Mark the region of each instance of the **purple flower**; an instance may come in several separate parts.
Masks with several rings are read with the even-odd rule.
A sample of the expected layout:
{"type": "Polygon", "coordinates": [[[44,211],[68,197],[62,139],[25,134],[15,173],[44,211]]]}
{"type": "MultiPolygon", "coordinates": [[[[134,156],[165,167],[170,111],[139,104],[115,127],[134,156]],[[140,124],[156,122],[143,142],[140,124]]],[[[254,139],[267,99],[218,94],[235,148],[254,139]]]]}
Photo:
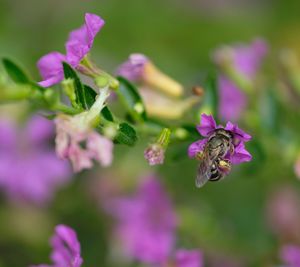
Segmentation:
{"type": "Polygon", "coordinates": [[[272,231],[281,239],[293,241],[298,242],[300,241],[300,209],[299,211],[300,202],[299,193],[294,187],[286,185],[280,185],[280,187],[273,192],[271,194],[268,198],[266,209],[266,218],[269,225],[272,231]]]}
{"type": "Polygon", "coordinates": [[[69,166],[57,158],[54,151],[50,147],[48,143],[53,132],[53,126],[51,122],[41,117],[33,117],[25,128],[21,129],[11,122],[0,121],[0,188],[13,200],[33,202],[37,204],[43,204],[51,199],[55,190],[67,182],[70,177],[69,166]]]}
{"type": "Polygon", "coordinates": [[[300,247],[293,245],[285,245],[282,249],[280,255],[281,253],[281,258],[284,263],[285,265],[286,263],[286,267],[299,267],[300,265],[300,247]]]}
{"type": "MultiPolygon", "coordinates": [[[[214,59],[217,64],[221,64],[229,60],[231,65],[235,72],[241,75],[245,78],[250,81],[254,79],[268,50],[267,45],[264,40],[260,39],[256,39],[249,45],[237,45],[229,48],[221,48],[216,51],[214,55],[214,59]]],[[[220,112],[220,116],[225,120],[230,120],[237,121],[247,106],[247,98],[244,92],[240,90],[231,79],[223,75],[219,75],[219,82],[220,106],[219,108],[220,112]]]]}
{"type": "Polygon", "coordinates": [[[148,162],[151,166],[159,164],[163,164],[165,156],[165,152],[170,140],[171,133],[170,129],[166,128],[164,128],[160,133],[156,142],[150,145],[145,149],[144,153],[144,157],[148,162]]]}
{"type": "Polygon", "coordinates": [[[148,264],[161,264],[166,262],[173,248],[175,239],[176,217],[169,198],[159,182],[151,176],[143,181],[136,194],[130,198],[126,198],[116,199],[112,201],[111,210],[112,215],[117,219],[116,234],[118,238],[122,242],[124,250],[128,257],[135,259],[148,264]]]}
{"type": "Polygon", "coordinates": [[[148,162],[150,166],[161,164],[163,164],[165,156],[165,151],[163,147],[161,145],[157,144],[151,144],[144,152],[144,157],[148,162]]]}
{"type": "Polygon", "coordinates": [[[131,54],[128,60],[126,61],[118,68],[117,73],[118,75],[122,76],[131,81],[139,81],[142,79],[144,72],[145,64],[149,62],[149,60],[145,55],[141,54],[131,54]]]}
{"type": "Polygon", "coordinates": [[[227,122],[225,128],[221,125],[217,125],[212,115],[201,114],[201,123],[196,127],[199,133],[206,138],[193,143],[189,146],[188,153],[189,157],[194,158],[198,153],[203,151],[206,143],[211,135],[218,129],[223,129],[231,133],[233,141],[234,148],[234,152],[225,156],[227,158],[234,164],[238,164],[244,162],[251,161],[252,157],[249,152],[245,149],[244,142],[250,141],[251,136],[240,129],[236,124],[232,124],[231,122],[227,122]]]}
{"type": "Polygon", "coordinates": [[[128,60],[121,64],[117,70],[117,75],[120,75],[133,82],[138,82],[151,88],[162,92],[173,97],[177,97],[182,96],[184,90],[182,85],[165,74],[158,69],[145,55],[141,54],[131,54],[128,60]]]}
{"type": "Polygon", "coordinates": [[[178,267],[202,267],[203,265],[203,261],[202,254],[200,251],[196,250],[189,250],[179,249],[181,250],[177,250],[175,256],[175,266],[178,267]]]}
{"type": "Polygon", "coordinates": [[[74,68],[78,67],[81,61],[89,52],[92,47],[95,37],[100,30],[104,24],[104,20],[100,17],[94,14],[86,13],[85,16],[85,24],[79,28],[71,32],[68,39],[66,43],[66,56],[58,52],[51,52],[45,55],[38,61],[37,65],[43,80],[38,84],[44,87],[48,87],[53,85],[63,80],[63,71],[62,62],[65,61],[74,67],[74,68]]]}
{"type": "Polygon", "coordinates": [[[219,91],[220,102],[219,105],[219,115],[222,119],[226,120],[230,120],[237,121],[245,109],[247,105],[247,97],[245,93],[239,89],[238,88],[235,84],[223,75],[220,75],[218,79],[219,91]]]}
{"type": "Polygon", "coordinates": [[[43,265],[31,266],[34,267],[80,267],[84,261],[81,257],[81,253],[80,244],[77,238],[76,232],[71,228],[65,225],[58,225],[55,229],[55,235],[51,239],[51,245],[53,250],[51,256],[53,263],[52,265],[48,265],[42,264],[43,265]]]}

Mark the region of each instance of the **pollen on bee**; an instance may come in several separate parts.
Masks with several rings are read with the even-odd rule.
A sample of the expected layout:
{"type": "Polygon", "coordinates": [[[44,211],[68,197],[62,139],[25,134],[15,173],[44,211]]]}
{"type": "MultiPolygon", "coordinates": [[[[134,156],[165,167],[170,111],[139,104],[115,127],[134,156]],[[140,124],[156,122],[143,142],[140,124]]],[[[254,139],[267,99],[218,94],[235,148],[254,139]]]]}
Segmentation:
{"type": "Polygon", "coordinates": [[[204,156],[204,155],[203,151],[201,151],[197,153],[195,158],[198,160],[202,160],[204,156]]]}

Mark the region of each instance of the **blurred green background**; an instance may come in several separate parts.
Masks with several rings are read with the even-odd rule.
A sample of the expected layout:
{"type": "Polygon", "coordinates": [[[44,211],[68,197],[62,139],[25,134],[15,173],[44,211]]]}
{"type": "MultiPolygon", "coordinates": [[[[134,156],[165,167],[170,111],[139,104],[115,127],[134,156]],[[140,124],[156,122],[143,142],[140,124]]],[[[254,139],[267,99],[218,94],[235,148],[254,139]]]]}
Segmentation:
{"type": "MultiPolygon", "coordinates": [[[[64,45],[69,31],[80,26],[83,22],[84,13],[89,12],[97,14],[105,19],[106,25],[96,39],[92,52],[93,59],[107,70],[113,72],[120,62],[124,61],[130,53],[139,52],[146,54],[163,70],[184,84],[190,86],[201,81],[203,74],[211,65],[211,53],[217,46],[238,42],[248,42],[258,36],[266,38],[273,50],[288,47],[300,52],[300,20],[299,16],[300,2],[296,0],[282,1],[260,0],[153,0],[149,1],[135,0],[104,0],[100,1],[54,0],[0,0],[0,55],[15,59],[31,72],[35,79],[40,80],[35,64],[42,55],[54,50],[64,53],[64,45]]],[[[176,162],[167,162],[163,167],[155,168],[172,197],[181,220],[178,236],[178,246],[203,249],[207,257],[234,258],[235,266],[268,266],[277,259],[279,241],[271,232],[266,223],[265,208],[268,195],[275,187],[288,183],[299,189],[291,164],[283,161],[277,141],[271,135],[263,137],[264,163],[259,165],[260,158],[256,158],[253,163],[236,168],[235,172],[222,183],[212,183],[199,192],[194,186],[196,163],[187,159],[176,162]],[[254,169],[255,164],[260,166],[254,169]]],[[[5,266],[14,267],[27,266],[32,263],[47,262],[50,251],[48,240],[56,224],[63,223],[71,225],[78,233],[83,252],[84,266],[110,266],[108,242],[109,237],[110,221],[97,207],[96,201],[90,195],[89,184],[104,176],[108,176],[129,187],[144,173],[151,170],[140,156],[147,141],[141,140],[136,148],[130,150],[125,147],[116,148],[115,162],[108,172],[99,169],[84,172],[74,179],[72,183],[58,193],[52,204],[46,210],[25,205],[21,207],[8,203],[3,196],[0,207],[0,267],[5,266]]],[[[300,126],[294,124],[295,130],[299,130],[300,126]]]]}

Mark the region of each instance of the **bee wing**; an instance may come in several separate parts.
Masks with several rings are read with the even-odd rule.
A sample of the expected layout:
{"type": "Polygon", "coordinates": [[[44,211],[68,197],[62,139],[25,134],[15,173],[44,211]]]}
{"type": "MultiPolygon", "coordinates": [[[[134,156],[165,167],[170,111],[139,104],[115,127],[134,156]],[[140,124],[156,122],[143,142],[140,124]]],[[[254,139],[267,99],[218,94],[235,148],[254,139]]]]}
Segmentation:
{"type": "Polygon", "coordinates": [[[205,156],[201,161],[198,167],[198,170],[195,182],[196,187],[200,188],[200,187],[204,186],[205,183],[210,180],[211,174],[211,161],[208,156],[205,156]]]}

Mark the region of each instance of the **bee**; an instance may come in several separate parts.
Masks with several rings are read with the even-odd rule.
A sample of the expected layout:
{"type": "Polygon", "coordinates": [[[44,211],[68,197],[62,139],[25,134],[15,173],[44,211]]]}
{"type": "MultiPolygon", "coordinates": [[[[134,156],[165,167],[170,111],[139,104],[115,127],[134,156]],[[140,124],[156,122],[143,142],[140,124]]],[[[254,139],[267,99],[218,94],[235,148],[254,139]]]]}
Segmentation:
{"type": "Polygon", "coordinates": [[[229,153],[231,156],[234,152],[233,137],[231,133],[223,129],[217,129],[208,139],[202,152],[198,153],[197,157],[200,161],[198,168],[197,176],[195,182],[197,187],[201,187],[208,181],[217,181],[223,178],[229,172],[231,168],[231,164],[230,160],[224,158],[229,153]]]}

